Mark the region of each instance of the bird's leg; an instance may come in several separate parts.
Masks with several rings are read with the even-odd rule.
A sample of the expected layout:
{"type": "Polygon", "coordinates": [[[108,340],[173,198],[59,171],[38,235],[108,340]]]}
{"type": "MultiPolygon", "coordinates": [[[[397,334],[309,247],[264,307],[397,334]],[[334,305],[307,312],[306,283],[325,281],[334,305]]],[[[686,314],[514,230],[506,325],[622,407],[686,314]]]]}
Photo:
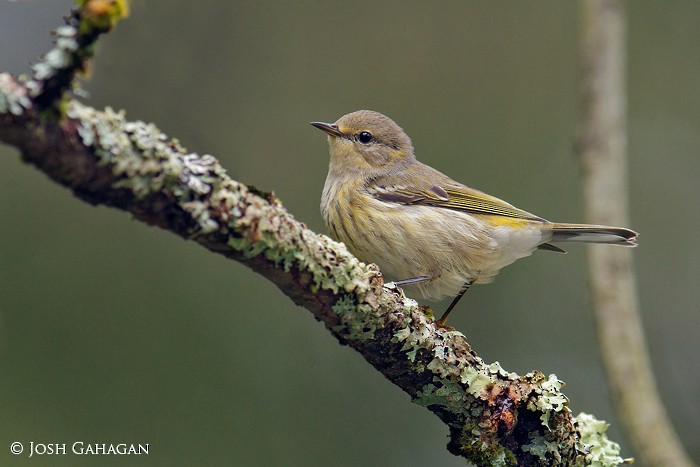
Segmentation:
{"type": "Polygon", "coordinates": [[[419,283],[431,280],[433,276],[417,276],[419,277],[410,278],[402,280],[390,282],[384,285],[391,288],[392,287],[402,286],[419,283]]]}
{"type": "Polygon", "coordinates": [[[476,278],[474,278],[469,280],[463,285],[458,294],[453,300],[441,317],[436,323],[438,327],[444,327],[447,320],[449,314],[469,288],[475,282],[476,278]]]}

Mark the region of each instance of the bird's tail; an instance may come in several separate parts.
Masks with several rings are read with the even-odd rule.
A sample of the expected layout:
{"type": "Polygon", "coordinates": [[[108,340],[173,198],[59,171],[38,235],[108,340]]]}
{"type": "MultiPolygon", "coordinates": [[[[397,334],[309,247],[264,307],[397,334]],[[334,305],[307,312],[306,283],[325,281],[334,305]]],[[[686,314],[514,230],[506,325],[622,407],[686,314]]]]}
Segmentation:
{"type": "Polygon", "coordinates": [[[631,247],[637,246],[637,232],[625,228],[596,225],[557,223],[553,223],[552,228],[553,234],[551,242],[578,242],[591,243],[614,244],[631,247]]]}

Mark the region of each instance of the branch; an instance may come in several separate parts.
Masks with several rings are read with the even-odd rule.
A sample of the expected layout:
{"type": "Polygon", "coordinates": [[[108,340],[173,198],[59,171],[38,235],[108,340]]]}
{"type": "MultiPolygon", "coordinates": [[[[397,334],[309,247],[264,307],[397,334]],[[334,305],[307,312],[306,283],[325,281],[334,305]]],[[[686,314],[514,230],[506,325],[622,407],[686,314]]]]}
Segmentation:
{"type": "Polygon", "coordinates": [[[584,413],[573,418],[559,379],[535,371],[522,376],[505,371],[498,363],[486,364],[471,348],[461,333],[437,328],[429,312],[398,290],[385,287],[376,265],[365,265],[348,253],[344,245],[309,230],[289,214],[272,194],[265,193],[231,179],[214,156],[189,153],[151,124],[127,121],[122,112],[98,111],[65,97],[87,54],[75,53],[92,46],[97,34],[87,41],[79,41],[91,2],[87,0],[59,32],[59,41],[47,57],[71,55],[80,58],[69,66],[57,66],[43,61],[44,73],[31,78],[0,74],[0,140],[19,148],[24,161],[31,164],[87,202],[115,207],[150,225],[158,226],[247,266],[269,279],[297,304],[309,310],[341,343],[351,346],[386,377],[446,423],[450,431],[449,451],[480,465],[616,465],[621,462],[618,445],[606,439],[606,424],[584,413]]]}
{"type": "MultiPolygon", "coordinates": [[[[611,391],[643,463],[652,466],[692,466],[691,462],[674,432],[658,393],[649,358],[638,307],[635,280],[630,249],[620,248],[605,250],[593,247],[589,251],[590,287],[602,357],[611,391]]],[[[628,215],[627,196],[626,114],[624,64],[624,14],[621,1],[615,0],[586,0],[583,4],[583,128],[579,149],[588,222],[600,224],[627,223],[628,215]]]]}

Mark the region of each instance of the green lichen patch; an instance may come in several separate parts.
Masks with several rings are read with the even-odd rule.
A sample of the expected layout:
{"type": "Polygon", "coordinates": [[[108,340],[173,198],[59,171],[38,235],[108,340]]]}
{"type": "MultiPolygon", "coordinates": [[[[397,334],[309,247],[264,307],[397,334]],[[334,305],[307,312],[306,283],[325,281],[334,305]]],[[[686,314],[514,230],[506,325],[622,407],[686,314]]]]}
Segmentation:
{"type": "Polygon", "coordinates": [[[377,320],[372,317],[372,307],[365,303],[357,304],[355,295],[344,295],[333,305],[332,309],[339,317],[340,324],[334,326],[334,331],[340,334],[347,340],[361,342],[369,340],[374,338],[377,327],[377,320]]]}
{"type": "Polygon", "coordinates": [[[429,383],[416,393],[413,403],[426,407],[433,405],[437,405],[445,407],[451,413],[460,415],[464,418],[470,411],[470,406],[468,397],[462,386],[456,383],[448,381],[444,381],[434,378],[434,383],[429,383]]]}
{"type": "Polygon", "coordinates": [[[220,226],[211,215],[208,197],[225,172],[216,159],[208,155],[187,154],[177,141],[169,139],[152,124],[141,122],[127,122],[123,112],[116,112],[110,108],[99,111],[72,101],[65,114],[76,123],[78,133],[85,145],[93,148],[101,166],[109,166],[117,178],[112,187],[130,190],[136,199],[143,199],[154,192],[166,192],[173,195],[182,209],[190,214],[195,221],[195,227],[191,228],[189,234],[190,238],[219,230],[220,226]]]}
{"type": "Polygon", "coordinates": [[[578,446],[579,451],[585,453],[585,458],[578,464],[596,467],[603,467],[616,466],[621,464],[632,463],[633,459],[624,459],[620,457],[620,446],[608,438],[606,432],[609,425],[604,421],[598,420],[593,416],[585,413],[581,413],[574,418],[580,435],[578,446]]]}
{"type": "Polygon", "coordinates": [[[544,426],[551,430],[549,423],[553,412],[560,412],[564,410],[568,410],[569,399],[561,392],[561,388],[565,385],[554,374],[550,374],[548,378],[535,378],[533,386],[535,396],[530,398],[527,405],[529,410],[542,412],[541,419],[544,426]]]}
{"type": "Polygon", "coordinates": [[[365,265],[348,253],[344,245],[333,241],[325,236],[311,233],[279,206],[273,205],[256,195],[248,192],[245,187],[239,186],[236,191],[228,194],[223,207],[238,214],[231,217],[228,226],[231,231],[240,233],[242,237],[228,244],[251,256],[262,254],[268,259],[288,271],[295,268],[309,274],[311,279],[310,291],[329,290],[336,294],[341,292],[359,294],[367,293],[370,278],[379,273],[376,269],[365,265]]]}
{"type": "Polygon", "coordinates": [[[479,466],[496,466],[500,467],[511,466],[517,466],[518,462],[516,457],[512,451],[501,444],[495,443],[486,434],[478,423],[472,423],[464,428],[460,441],[460,449],[474,463],[479,466]]]}
{"type": "Polygon", "coordinates": [[[531,442],[522,446],[522,450],[529,453],[542,460],[557,465],[561,464],[560,445],[556,442],[549,439],[538,432],[534,431],[529,434],[529,439],[531,442]]]}
{"type": "Polygon", "coordinates": [[[461,382],[467,385],[469,393],[475,397],[483,397],[494,384],[495,380],[484,371],[480,371],[475,367],[471,366],[463,369],[460,375],[461,382]]]}
{"type": "Polygon", "coordinates": [[[404,313],[406,317],[402,325],[394,334],[391,342],[402,343],[401,351],[406,353],[406,357],[411,363],[415,363],[417,352],[422,349],[433,355],[435,347],[439,347],[435,342],[431,323],[429,323],[426,316],[418,310],[418,306],[415,301],[408,299],[404,302],[404,313]]]}

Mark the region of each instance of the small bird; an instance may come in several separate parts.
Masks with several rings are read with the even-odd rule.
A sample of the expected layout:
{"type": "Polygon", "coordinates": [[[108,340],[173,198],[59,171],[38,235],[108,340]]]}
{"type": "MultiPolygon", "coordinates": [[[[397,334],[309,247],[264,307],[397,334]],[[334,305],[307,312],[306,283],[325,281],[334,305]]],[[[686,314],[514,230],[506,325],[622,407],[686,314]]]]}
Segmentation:
{"type": "Polygon", "coordinates": [[[343,116],[334,123],[312,122],[313,126],[327,133],[330,153],[329,169],[321,200],[322,216],[332,238],[346,244],[350,252],[363,261],[376,263],[395,285],[416,287],[425,299],[437,299],[451,295],[454,299],[436,324],[443,328],[449,314],[471,285],[491,283],[500,269],[538,249],[565,253],[552,243],[561,242],[602,243],[634,247],[637,243],[637,233],[625,228],[583,224],[553,223],[480,191],[468,187],[416,159],[411,139],[393,120],[375,111],[360,110],[343,116]]]}

